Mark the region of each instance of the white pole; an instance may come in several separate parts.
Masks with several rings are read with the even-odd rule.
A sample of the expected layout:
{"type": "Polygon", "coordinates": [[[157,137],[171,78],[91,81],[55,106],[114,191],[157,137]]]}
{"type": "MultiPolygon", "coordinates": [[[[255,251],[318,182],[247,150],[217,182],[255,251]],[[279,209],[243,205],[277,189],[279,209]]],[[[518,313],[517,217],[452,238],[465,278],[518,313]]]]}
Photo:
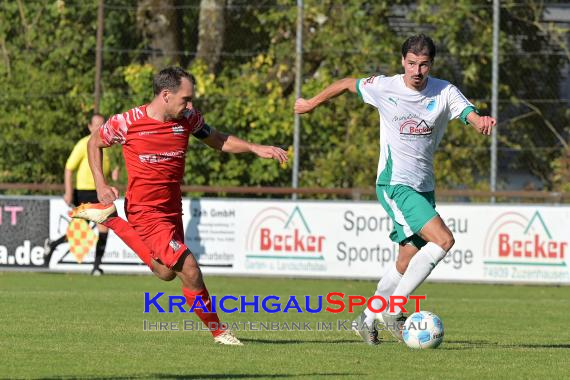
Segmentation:
{"type": "Polygon", "coordinates": [[[97,113],[100,111],[101,83],[102,61],[103,36],[104,22],[104,0],[99,0],[98,7],[97,27],[96,38],[96,50],[95,71],[94,108],[94,112],[97,113]]]}
{"type": "MultiPolygon", "coordinates": [[[[302,54],[303,51],[302,46],[303,42],[302,38],[303,30],[303,0],[297,0],[297,20],[296,43],[296,56],[295,65],[296,69],[295,84],[295,98],[301,98],[302,74],[302,63],[303,65],[302,54]]],[[[300,127],[301,123],[300,114],[294,114],[294,139],[293,144],[294,158],[293,162],[292,185],[294,189],[298,189],[299,163],[300,127]]],[[[297,199],[297,193],[292,193],[292,199],[297,199]]]]}
{"type": "MultiPolygon", "coordinates": [[[[493,26],[492,79],[492,97],[491,101],[492,117],[498,120],[498,104],[499,68],[499,40],[500,0],[493,0],[493,26]]],[[[492,130],[491,141],[491,157],[490,180],[490,190],[494,192],[497,190],[496,180],[497,176],[497,126],[492,130]]],[[[491,203],[495,203],[495,196],[492,196],[491,203]]]]}

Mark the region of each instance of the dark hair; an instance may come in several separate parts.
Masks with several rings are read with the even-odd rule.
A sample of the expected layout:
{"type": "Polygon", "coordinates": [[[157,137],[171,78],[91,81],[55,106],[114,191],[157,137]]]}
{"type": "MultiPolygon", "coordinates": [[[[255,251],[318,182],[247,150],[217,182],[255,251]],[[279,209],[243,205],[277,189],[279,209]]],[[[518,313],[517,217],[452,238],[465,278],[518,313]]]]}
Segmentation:
{"type": "Polygon", "coordinates": [[[410,52],[416,55],[422,55],[427,53],[431,60],[435,59],[436,52],[436,48],[434,43],[432,39],[422,33],[422,34],[417,35],[410,37],[403,43],[402,48],[402,57],[405,58],[408,52],[410,52]]]}
{"type": "Polygon", "coordinates": [[[177,92],[179,87],[181,83],[182,78],[187,78],[194,86],[195,82],[195,77],[180,67],[169,67],[162,69],[159,73],[154,76],[153,83],[153,90],[155,96],[159,94],[162,90],[167,89],[173,92],[177,92]]]}

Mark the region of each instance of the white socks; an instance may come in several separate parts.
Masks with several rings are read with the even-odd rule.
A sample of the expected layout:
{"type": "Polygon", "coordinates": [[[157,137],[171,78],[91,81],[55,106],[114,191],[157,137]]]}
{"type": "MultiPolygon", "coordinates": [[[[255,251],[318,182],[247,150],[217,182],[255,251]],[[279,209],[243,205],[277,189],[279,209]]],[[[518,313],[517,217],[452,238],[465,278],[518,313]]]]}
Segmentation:
{"type": "MultiPolygon", "coordinates": [[[[388,303],[390,295],[409,297],[415,290],[429,275],[435,266],[446,256],[447,252],[436,244],[429,241],[425,246],[418,251],[411,260],[406,271],[403,275],[398,272],[395,264],[388,267],[382,279],[378,282],[377,289],[374,295],[382,296],[388,303]]],[[[365,322],[368,326],[372,326],[377,316],[377,314],[367,308],[364,311],[366,317],[365,322]]],[[[382,301],[374,299],[371,303],[372,308],[379,309],[382,307],[382,301]]],[[[395,313],[399,313],[402,309],[395,305],[395,313]]]]}
{"type": "MultiPolygon", "coordinates": [[[[394,265],[389,266],[381,280],[378,282],[377,289],[374,295],[382,296],[388,303],[389,299],[389,296],[392,295],[399,283],[402,278],[402,274],[397,271],[395,263],[394,265]]],[[[372,326],[377,314],[366,308],[364,312],[366,316],[365,322],[368,326],[372,326]]],[[[379,310],[382,306],[382,301],[375,299],[371,303],[372,308],[379,310]]]]}
{"type": "MultiPolygon", "coordinates": [[[[414,292],[417,287],[427,278],[433,269],[445,256],[447,252],[436,244],[429,241],[425,246],[418,251],[411,260],[406,271],[402,277],[398,285],[392,295],[397,296],[402,296],[407,297],[414,292]]],[[[401,310],[401,307],[396,306],[394,311],[398,314],[401,310]]]]}

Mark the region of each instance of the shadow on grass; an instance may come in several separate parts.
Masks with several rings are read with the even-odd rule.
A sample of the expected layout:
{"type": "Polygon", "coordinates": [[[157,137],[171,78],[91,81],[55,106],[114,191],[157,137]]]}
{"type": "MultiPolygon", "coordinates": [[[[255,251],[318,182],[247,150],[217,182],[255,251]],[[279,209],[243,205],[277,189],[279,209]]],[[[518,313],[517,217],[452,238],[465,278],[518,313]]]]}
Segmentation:
{"type": "Polygon", "coordinates": [[[343,376],[350,377],[357,376],[362,374],[351,372],[345,373],[318,373],[296,374],[193,374],[172,374],[158,373],[145,375],[127,376],[98,377],[96,376],[74,376],[52,377],[42,377],[42,379],[55,380],[77,379],[82,380],[112,380],[143,379],[246,379],[269,378],[313,378],[317,376],[343,376]]]}
{"type": "Polygon", "coordinates": [[[541,349],[570,349],[570,344],[504,344],[497,342],[492,342],[480,340],[471,341],[463,340],[444,340],[444,345],[442,345],[440,349],[445,350],[467,350],[479,348],[505,348],[509,349],[516,348],[541,349]]]}
{"type": "Polygon", "coordinates": [[[243,338],[239,338],[243,342],[257,343],[264,344],[306,344],[310,343],[329,344],[333,343],[334,344],[362,344],[362,341],[352,340],[312,340],[290,339],[259,339],[243,338]]]}

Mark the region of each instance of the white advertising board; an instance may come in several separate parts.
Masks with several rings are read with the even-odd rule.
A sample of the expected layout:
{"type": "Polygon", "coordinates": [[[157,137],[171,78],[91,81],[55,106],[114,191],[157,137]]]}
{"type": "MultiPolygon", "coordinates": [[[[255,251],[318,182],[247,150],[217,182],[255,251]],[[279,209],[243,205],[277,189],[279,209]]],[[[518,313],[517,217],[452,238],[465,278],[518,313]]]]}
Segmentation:
{"type": "MultiPolygon", "coordinates": [[[[388,239],[393,224],[380,205],[374,202],[288,201],[267,201],[224,199],[185,199],[183,203],[186,244],[197,257],[204,273],[242,275],[271,275],[301,277],[329,277],[363,279],[379,279],[386,267],[395,261],[398,246],[388,239]]],[[[446,257],[431,274],[429,280],[467,282],[531,283],[570,284],[569,260],[570,224],[570,206],[473,205],[442,204],[437,209],[455,237],[456,243],[446,257]]],[[[148,272],[148,270],[117,236],[110,234],[102,268],[111,272],[148,272]]],[[[67,244],[62,244],[56,251],[49,264],[51,269],[88,271],[93,260],[94,246],[80,265],[68,251],[67,244]]],[[[52,239],[62,234],[67,226],[67,209],[62,201],[52,199],[50,211],[50,235],[52,239]]],[[[123,202],[117,201],[117,208],[122,210],[123,202]]]]}

